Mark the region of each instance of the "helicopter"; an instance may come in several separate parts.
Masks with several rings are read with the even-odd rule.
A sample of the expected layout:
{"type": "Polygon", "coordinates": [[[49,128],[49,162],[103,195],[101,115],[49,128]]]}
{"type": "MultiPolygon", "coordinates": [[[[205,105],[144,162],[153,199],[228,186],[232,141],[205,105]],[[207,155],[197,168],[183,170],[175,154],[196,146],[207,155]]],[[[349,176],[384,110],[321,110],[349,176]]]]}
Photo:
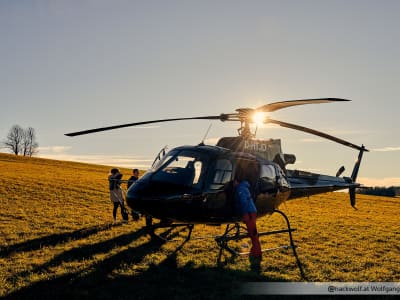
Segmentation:
{"type": "Polygon", "coordinates": [[[240,223],[242,217],[236,213],[232,183],[237,172],[245,172],[257,210],[257,218],[276,213],[280,214],[286,221],[287,229],[259,233],[260,236],[283,233],[289,233],[290,245],[281,247],[292,248],[297,259],[292,233],[295,229],[291,228],[288,217],[277,208],[286,201],[316,194],[348,189],[351,206],[355,208],[356,200],[356,188],[360,186],[356,181],[364,151],[368,152],[364,145],[359,146],[334,136],[306,127],[273,119],[265,114],[289,107],[310,104],[318,104],[336,102],[345,102],[351,100],[336,98],[320,98],[282,101],[270,103],[257,108],[238,108],[234,113],[206,116],[186,117],[154,120],[104,127],[70,133],[66,136],[75,136],[128,127],[163,122],[197,120],[213,120],[239,122],[238,136],[220,138],[216,145],[205,145],[203,141],[197,145],[176,147],[167,152],[165,148],[157,155],[151,168],[128,189],[126,196],[127,205],[134,211],[146,216],[146,227],[150,235],[162,237],[156,234],[158,228],[173,228],[184,226],[190,229],[185,241],[190,240],[193,227],[197,224],[216,225],[227,224],[224,234],[214,237],[221,250],[228,250],[232,255],[247,254],[234,249],[227,243],[248,237],[240,223]],[[254,117],[260,114],[262,122],[300,131],[315,135],[354,149],[359,153],[350,177],[340,177],[346,168],[340,167],[335,176],[319,174],[300,170],[289,170],[288,165],[296,162],[296,155],[283,153],[280,139],[259,140],[249,126],[255,122],[254,117]],[[159,219],[160,223],[153,223],[153,219],[159,219]]]}

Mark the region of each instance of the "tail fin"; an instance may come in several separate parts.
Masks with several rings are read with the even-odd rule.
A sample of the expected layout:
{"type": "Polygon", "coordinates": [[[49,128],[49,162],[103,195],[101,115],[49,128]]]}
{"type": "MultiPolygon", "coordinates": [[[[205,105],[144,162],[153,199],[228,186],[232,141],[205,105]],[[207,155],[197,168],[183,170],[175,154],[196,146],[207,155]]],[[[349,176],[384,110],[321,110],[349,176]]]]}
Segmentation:
{"type": "Polygon", "coordinates": [[[356,188],[354,187],[353,187],[349,188],[350,203],[353,208],[357,210],[356,206],[355,208],[356,200],[356,192],[355,194],[356,188]]]}
{"type": "MultiPolygon", "coordinates": [[[[351,179],[353,183],[355,183],[357,178],[359,169],[363,155],[364,152],[369,152],[369,150],[364,147],[366,146],[362,145],[360,149],[360,150],[357,161],[356,161],[351,175],[351,179]]],[[[355,194],[356,187],[351,187],[349,188],[350,202],[351,206],[356,209],[355,206],[356,202],[356,198],[355,194]]]]}

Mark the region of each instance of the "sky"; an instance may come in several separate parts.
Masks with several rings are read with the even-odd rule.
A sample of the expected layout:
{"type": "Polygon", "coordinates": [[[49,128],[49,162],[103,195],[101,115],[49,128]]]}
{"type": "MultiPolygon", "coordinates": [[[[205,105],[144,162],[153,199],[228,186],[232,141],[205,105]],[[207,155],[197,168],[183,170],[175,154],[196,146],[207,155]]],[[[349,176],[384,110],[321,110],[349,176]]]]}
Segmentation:
{"type": "MultiPolygon", "coordinates": [[[[235,136],[239,123],[197,120],[164,123],[67,138],[64,133],[105,126],[166,118],[216,115],[235,112],[236,108],[247,107],[255,108],[268,103],[288,100],[332,97],[350,99],[352,102],[297,106],[271,113],[272,118],[316,129],[366,147],[372,151],[364,155],[358,181],[369,186],[400,185],[400,142],[398,138],[400,98],[400,17],[400,1],[339,0],[227,1],[174,1],[106,1],[102,0],[64,1],[0,1],[0,141],[4,139],[12,126],[33,127],[36,131],[40,157],[97,163],[111,166],[148,169],[160,148],[199,144],[211,124],[205,143],[212,144],[221,136],[235,136]]],[[[309,134],[269,125],[257,130],[259,139],[281,138],[283,152],[296,154],[297,162],[289,168],[333,175],[340,166],[346,166],[345,176],[349,176],[358,153],[354,150],[309,134]]]]}

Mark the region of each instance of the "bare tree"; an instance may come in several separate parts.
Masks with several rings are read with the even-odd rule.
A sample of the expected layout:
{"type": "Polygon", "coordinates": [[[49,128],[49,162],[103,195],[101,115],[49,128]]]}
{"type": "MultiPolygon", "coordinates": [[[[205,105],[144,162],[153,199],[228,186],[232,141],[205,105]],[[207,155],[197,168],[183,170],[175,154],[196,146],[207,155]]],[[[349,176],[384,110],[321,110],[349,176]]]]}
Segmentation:
{"type": "Polygon", "coordinates": [[[25,131],[20,125],[14,125],[10,130],[6,138],[6,139],[3,143],[6,148],[16,155],[31,156],[38,152],[38,144],[36,141],[36,136],[34,128],[28,127],[25,131]]]}
{"type": "Polygon", "coordinates": [[[4,143],[5,148],[9,149],[10,151],[16,155],[21,154],[22,152],[24,135],[24,131],[23,128],[18,125],[13,125],[8,134],[4,143]]]}
{"type": "Polygon", "coordinates": [[[38,152],[38,144],[36,141],[36,136],[34,128],[30,127],[28,127],[25,131],[24,129],[23,148],[23,154],[24,156],[28,156],[30,157],[38,152]]]}

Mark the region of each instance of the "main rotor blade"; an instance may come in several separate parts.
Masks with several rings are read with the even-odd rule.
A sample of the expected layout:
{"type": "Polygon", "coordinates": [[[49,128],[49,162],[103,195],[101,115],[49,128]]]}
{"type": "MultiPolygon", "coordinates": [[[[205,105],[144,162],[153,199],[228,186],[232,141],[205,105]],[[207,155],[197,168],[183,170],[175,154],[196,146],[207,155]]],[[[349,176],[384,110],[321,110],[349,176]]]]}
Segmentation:
{"type": "Polygon", "coordinates": [[[358,150],[369,151],[362,146],[360,146],[356,145],[344,140],[327,134],[316,130],[301,126],[276,120],[274,120],[269,118],[266,122],[267,123],[271,123],[280,125],[280,126],[305,132],[322,137],[327,139],[338,143],[358,150]]]}
{"type": "Polygon", "coordinates": [[[266,112],[270,112],[289,107],[293,106],[309,104],[315,104],[326,103],[344,101],[351,101],[351,100],[336,98],[323,98],[319,99],[313,99],[293,100],[278,102],[276,102],[264,105],[256,109],[256,111],[266,112]]]}
{"type": "Polygon", "coordinates": [[[142,125],[156,123],[173,121],[186,120],[192,120],[196,119],[207,120],[219,120],[223,121],[225,120],[225,116],[226,115],[222,114],[218,116],[208,116],[196,117],[178,118],[164,119],[147,121],[132,123],[119,125],[104,127],[75,132],[65,134],[66,136],[70,136],[70,137],[87,134],[99,132],[116,129],[127,127],[142,125]]]}

